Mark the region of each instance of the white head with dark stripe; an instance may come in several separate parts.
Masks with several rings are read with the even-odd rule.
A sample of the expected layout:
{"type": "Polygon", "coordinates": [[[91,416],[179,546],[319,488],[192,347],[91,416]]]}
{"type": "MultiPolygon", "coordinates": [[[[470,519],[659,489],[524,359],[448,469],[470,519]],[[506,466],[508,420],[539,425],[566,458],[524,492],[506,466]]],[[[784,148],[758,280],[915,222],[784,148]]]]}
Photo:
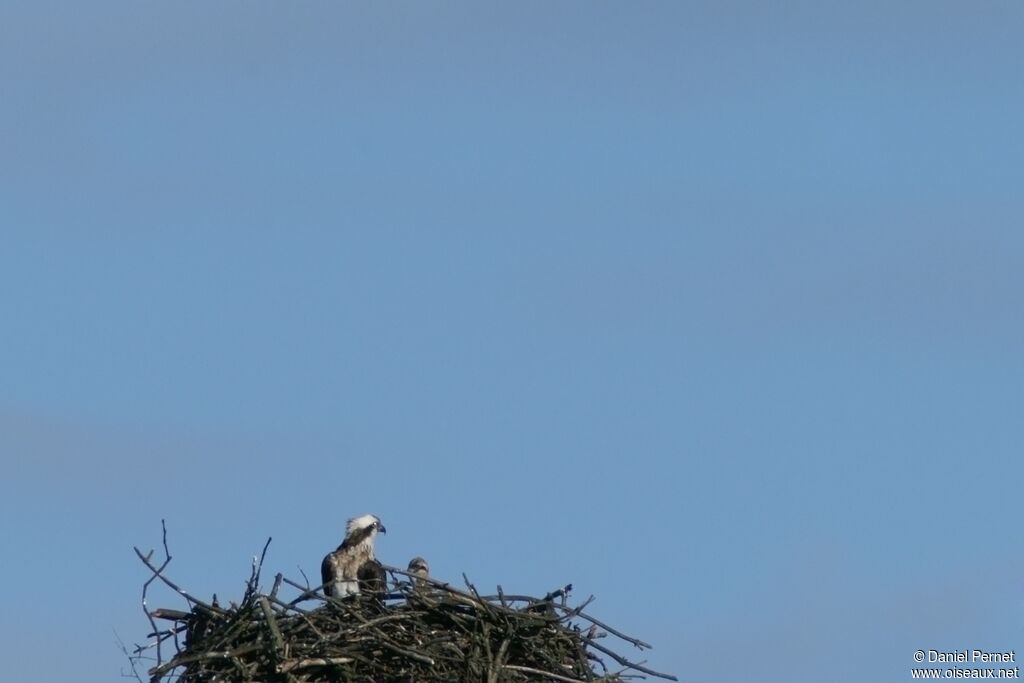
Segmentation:
{"type": "Polygon", "coordinates": [[[378,517],[370,513],[347,520],[346,535],[342,547],[347,548],[359,548],[367,553],[367,559],[374,559],[373,549],[375,539],[378,533],[386,534],[386,529],[378,517]]]}

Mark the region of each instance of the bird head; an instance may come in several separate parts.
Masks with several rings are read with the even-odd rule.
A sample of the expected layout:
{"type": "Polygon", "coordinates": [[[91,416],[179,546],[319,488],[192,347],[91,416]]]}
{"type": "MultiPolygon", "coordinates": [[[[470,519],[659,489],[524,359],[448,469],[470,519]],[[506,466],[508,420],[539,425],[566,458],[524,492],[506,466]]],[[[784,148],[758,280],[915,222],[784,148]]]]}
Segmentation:
{"type": "Polygon", "coordinates": [[[377,516],[370,514],[366,514],[348,520],[346,531],[346,536],[350,538],[361,536],[372,538],[378,533],[386,534],[386,529],[377,516]]]}
{"type": "Polygon", "coordinates": [[[421,557],[415,557],[408,563],[408,572],[413,573],[427,575],[429,574],[429,566],[426,560],[421,557]]]}

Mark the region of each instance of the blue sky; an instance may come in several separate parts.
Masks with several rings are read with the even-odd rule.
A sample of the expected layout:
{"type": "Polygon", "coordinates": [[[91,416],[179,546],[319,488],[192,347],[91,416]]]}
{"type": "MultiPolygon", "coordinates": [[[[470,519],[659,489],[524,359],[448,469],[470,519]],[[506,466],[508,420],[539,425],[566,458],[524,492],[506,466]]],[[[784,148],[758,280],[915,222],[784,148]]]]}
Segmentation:
{"type": "Polygon", "coordinates": [[[130,547],[158,547],[161,517],[169,522],[173,577],[196,594],[238,597],[252,557],[272,535],[267,571],[312,575],[351,515],[375,511],[389,527],[378,554],[394,565],[423,554],[439,576],[536,594],[571,581],[603,619],[656,645],[648,663],[688,681],[870,681],[907,679],[916,648],[1024,650],[1024,550],[1019,539],[1024,393],[1024,278],[1021,7],[1015,3],[389,3],[90,3],[80,6],[11,2],[0,11],[0,383],[0,526],[7,616],[0,621],[0,648],[11,680],[117,679],[124,665],[113,633],[132,643],[147,632],[137,602],[144,574],[130,547]]]}

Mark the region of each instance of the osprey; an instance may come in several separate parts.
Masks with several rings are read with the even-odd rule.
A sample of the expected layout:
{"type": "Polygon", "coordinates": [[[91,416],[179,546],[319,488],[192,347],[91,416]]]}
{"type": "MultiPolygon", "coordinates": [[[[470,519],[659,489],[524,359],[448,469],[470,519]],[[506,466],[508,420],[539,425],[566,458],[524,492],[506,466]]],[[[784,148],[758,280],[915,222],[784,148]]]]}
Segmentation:
{"type": "Polygon", "coordinates": [[[384,593],[385,575],[382,565],[374,558],[374,543],[377,533],[387,533],[379,518],[371,514],[367,514],[348,520],[345,539],[337,549],[324,557],[321,567],[321,575],[326,595],[342,598],[363,593],[384,593]]]}
{"type": "Polygon", "coordinates": [[[420,586],[426,584],[422,579],[429,577],[429,566],[426,560],[421,557],[415,557],[408,563],[408,572],[413,576],[414,584],[420,586]]]}

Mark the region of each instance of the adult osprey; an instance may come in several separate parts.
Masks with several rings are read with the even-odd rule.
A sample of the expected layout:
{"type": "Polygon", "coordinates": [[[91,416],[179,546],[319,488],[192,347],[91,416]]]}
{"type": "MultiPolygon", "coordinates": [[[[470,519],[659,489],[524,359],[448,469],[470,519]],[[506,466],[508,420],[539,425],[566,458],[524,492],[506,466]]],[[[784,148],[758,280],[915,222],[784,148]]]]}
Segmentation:
{"type": "Polygon", "coordinates": [[[325,595],[343,598],[361,593],[382,594],[385,589],[385,574],[383,568],[374,555],[374,543],[377,533],[386,533],[386,529],[376,516],[368,514],[350,519],[347,524],[346,537],[338,548],[324,557],[321,567],[321,574],[325,595]]]}

